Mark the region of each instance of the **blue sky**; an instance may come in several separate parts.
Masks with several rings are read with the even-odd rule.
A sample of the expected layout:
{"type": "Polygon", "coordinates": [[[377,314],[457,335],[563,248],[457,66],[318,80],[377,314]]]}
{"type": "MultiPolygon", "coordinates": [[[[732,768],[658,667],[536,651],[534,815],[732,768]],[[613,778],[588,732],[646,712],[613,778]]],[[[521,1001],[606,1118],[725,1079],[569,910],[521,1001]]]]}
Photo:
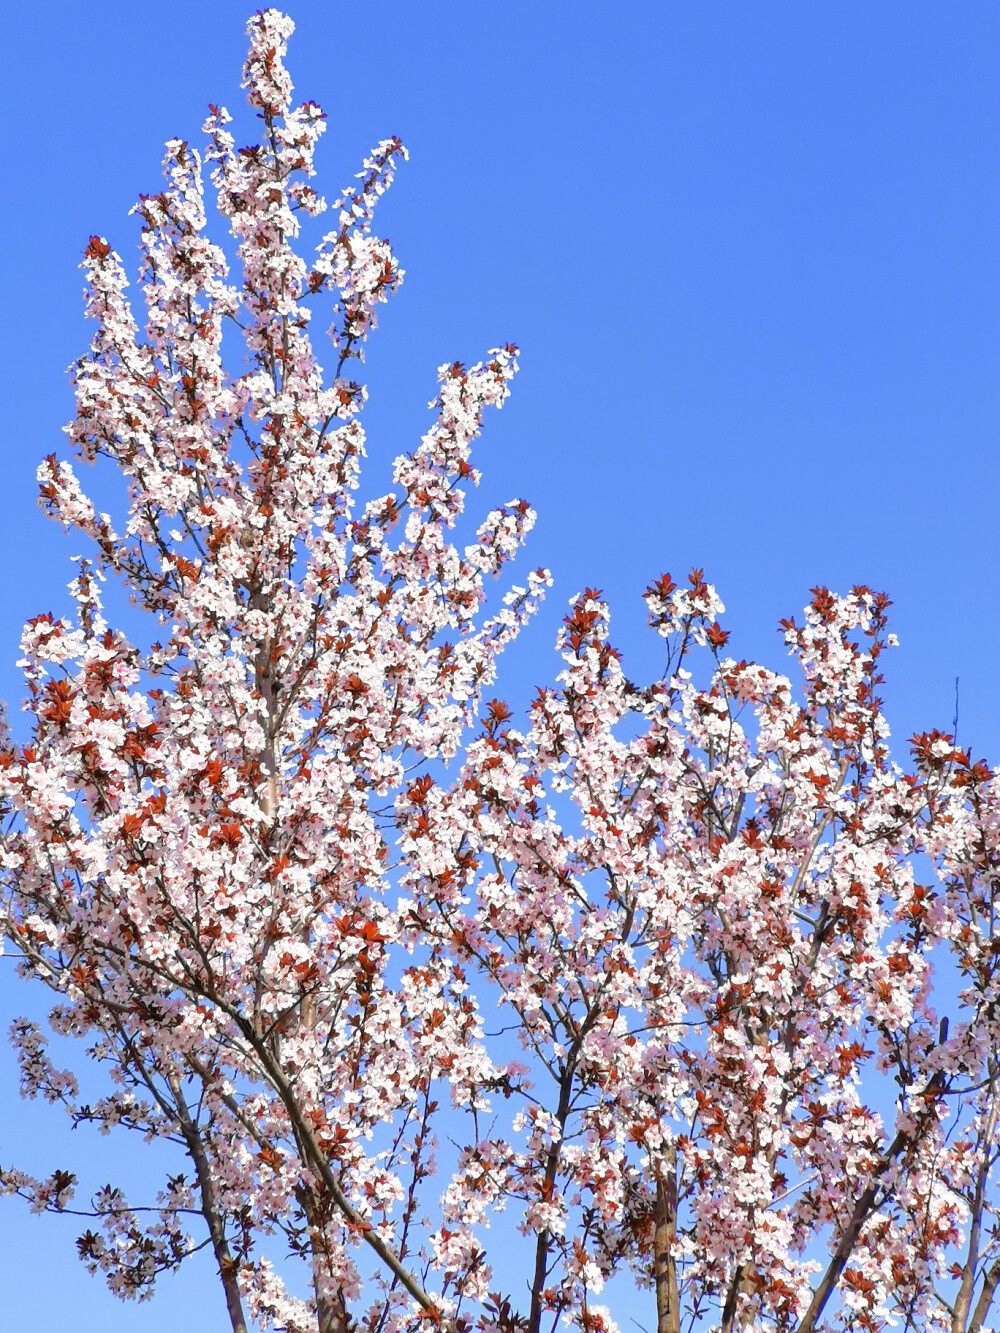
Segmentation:
{"type": "MultiPolygon", "coordinates": [[[[633,678],[656,668],[657,644],[644,636],[643,588],[656,574],[703,565],[724,596],[734,652],[781,665],[777,620],[800,609],[811,585],[865,582],[890,592],[901,647],[888,662],[886,696],[895,736],[951,722],[955,676],[961,676],[961,739],[1000,762],[1000,714],[994,705],[1000,634],[995,506],[998,481],[1000,311],[1000,10],[984,0],[841,0],[836,5],[786,0],[479,5],[437,0],[349,6],[298,0],[289,64],[299,92],[328,110],[318,184],[333,198],[377,139],[399,133],[411,151],[380,217],[408,274],[370,346],[368,425],[374,477],[425,429],[436,365],[514,339],[523,366],[509,407],[491,419],[479,452],[482,509],[523,494],[540,513],[527,560],[551,567],[557,583],[537,624],[513,652],[502,692],[517,702],[558,669],[550,647],[567,598],[585,584],[605,589],[633,678]]],[[[34,507],[34,468],[43,455],[60,448],[70,403],[65,367],[87,347],[77,266],[89,233],[103,233],[130,259],[138,234],[126,211],[139,192],[156,191],[163,139],[197,136],[207,101],[238,107],[247,5],[230,0],[179,0],[155,8],[114,0],[95,5],[55,1],[18,7],[7,19],[8,206],[0,217],[5,275],[6,478],[0,503],[0,694],[17,701],[16,641],[24,617],[63,606],[71,545],[34,507]]],[[[206,1281],[204,1315],[187,1280],[167,1283],[151,1307],[119,1307],[75,1263],[71,1228],[28,1218],[10,1200],[0,1210],[0,1277],[10,1326],[44,1303],[44,1321],[80,1332],[219,1328],[215,1289],[206,1281]]],[[[9,1062],[0,1065],[0,1161],[22,1145],[43,1165],[64,1165],[55,1116],[17,1105],[9,1062]]],[[[2,981],[3,1026],[23,1001],[2,981]]]]}

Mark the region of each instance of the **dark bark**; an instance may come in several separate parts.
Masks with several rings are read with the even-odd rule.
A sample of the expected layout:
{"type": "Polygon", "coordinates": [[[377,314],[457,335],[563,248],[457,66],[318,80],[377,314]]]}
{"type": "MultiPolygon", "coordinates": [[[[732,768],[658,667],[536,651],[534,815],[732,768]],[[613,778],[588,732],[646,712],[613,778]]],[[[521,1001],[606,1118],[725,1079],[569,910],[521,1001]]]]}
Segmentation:
{"type": "Polygon", "coordinates": [[[992,1304],[1000,1279],[1000,1259],[987,1272],[984,1279],[984,1284],[968,1327],[968,1333],[981,1333],[992,1304]]]}
{"type": "Polygon", "coordinates": [[[654,1245],[654,1272],[657,1312],[657,1333],[680,1333],[680,1315],[675,1246],[676,1242],[677,1208],[676,1154],[671,1150],[663,1176],[656,1181],[654,1245]]]}
{"type": "Polygon", "coordinates": [[[238,1281],[238,1266],[230,1250],[223,1220],[218,1207],[211,1172],[200,1129],[191,1118],[179,1086],[171,1085],[176,1102],[178,1118],[188,1152],[195,1166],[201,1199],[201,1211],[206,1221],[222,1284],[233,1333],[248,1333],[238,1281]]]}
{"type": "MultiPolygon", "coordinates": [[[[966,1333],[969,1317],[977,1268],[979,1264],[986,1191],[990,1167],[992,1141],[996,1126],[998,1106],[995,1093],[993,1093],[987,1120],[979,1139],[979,1163],[969,1228],[967,1256],[953,1310],[952,1333],[966,1333]]],[[[981,1315],[977,1304],[973,1317],[972,1330],[981,1326],[992,1299],[992,1292],[981,1315]],[[978,1316],[979,1323],[974,1322],[978,1316]]],[[[984,1294],[990,1282],[987,1276],[984,1294]]]]}
{"type": "MultiPolygon", "coordinates": [[[[548,1273],[548,1259],[552,1236],[546,1228],[538,1233],[532,1282],[527,1333],[541,1333],[545,1281],[548,1273]]],[[[554,1192],[561,1141],[569,1113],[570,1100],[574,1074],[574,1067],[571,1061],[563,1073],[560,1088],[560,1096],[556,1116],[559,1138],[552,1146],[547,1154],[542,1197],[547,1198],[554,1192]]]]}

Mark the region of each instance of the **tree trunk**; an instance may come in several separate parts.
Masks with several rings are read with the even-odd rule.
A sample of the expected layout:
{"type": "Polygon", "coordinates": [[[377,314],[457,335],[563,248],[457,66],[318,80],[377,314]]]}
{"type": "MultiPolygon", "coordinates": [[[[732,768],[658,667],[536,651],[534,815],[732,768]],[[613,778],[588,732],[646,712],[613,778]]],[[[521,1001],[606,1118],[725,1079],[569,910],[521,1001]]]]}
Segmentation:
{"type": "Polygon", "coordinates": [[[195,1166],[201,1199],[201,1210],[207,1224],[222,1286],[233,1333],[248,1333],[238,1280],[238,1266],[229,1247],[224,1220],[217,1203],[210,1166],[199,1127],[191,1117],[181,1089],[176,1080],[171,1079],[169,1084],[175,1100],[178,1118],[189,1154],[195,1166]]]}
{"type": "Polygon", "coordinates": [[[676,1242],[677,1208],[676,1153],[671,1149],[661,1176],[656,1181],[655,1222],[653,1252],[657,1315],[657,1333],[680,1333],[680,1317],[675,1246],[676,1242]]]}
{"type": "Polygon", "coordinates": [[[317,1320],[319,1333],[348,1333],[349,1319],[345,1300],[342,1292],[338,1290],[331,1294],[322,1294],[321,1285],[317,1274],[316,1291],[316,1300],[317,1320]]]}
{"type": "Polygon", "coordinates": [[[349,1321],[346,1303],[342,1290],[338,1288],[330,1290],[326,1280],[329,1261],[321,1226],[314,1221],[311,1240],[312,1250],[313,1283],[316,1301],[318,1333],[348,1333],[349,1321]]]}

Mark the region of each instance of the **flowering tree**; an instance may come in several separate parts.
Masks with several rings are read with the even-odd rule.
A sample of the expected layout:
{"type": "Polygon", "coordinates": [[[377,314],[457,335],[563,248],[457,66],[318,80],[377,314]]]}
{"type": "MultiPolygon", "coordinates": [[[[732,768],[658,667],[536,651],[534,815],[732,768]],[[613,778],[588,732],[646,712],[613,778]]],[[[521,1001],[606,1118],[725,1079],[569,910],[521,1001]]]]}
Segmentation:
{"type": "Polygon", "coordinates": [[[225,110],[211,108],[204,158],[234,245],[232,260],[207,237],[201,155],[179,139],[168,143],[165,190],[141,199],[143,320],[133,313],[119,256],[93,236],[84,259],[95,341],[74,372],[78,407],[69,437],[83,460],[108,459],[128,480],[122,531],[86,497],[70,464],[50,456],[39,469],[43,505],[93,546],[71,587],[76,617],[39,616],[26,627],[22,651],[34,734],[0,750],[4,929],[24,973],[56,991],[51,1030],[83,1041],[108,1081],[90,1100],[48,1054],[47,1034],[26,1019],[13,1025],[25,1093],[61,1103],[72,1119],[176,1144],[177,1169],[143,1205],[110,1186],[80,1202],[69,1169],[41,1181],[10,1167],[0,1181],[35,1207],[87,1216],[79,1254],[122,1297],[148,1296],[158,1274],[211,1246],[234,1333],[254,1325],[302,1333],[382,1333],[424,1319],[460,1332],[545,1333],[563,1319],[593,1333],[617,1327],[604,1298],[638,1313],[634,1288],[649,1289],[658,1333],[691,1328],[984,1330],[1000,1275],[996,1168],[999,797],[990,772],[937,732],[915,738],[911,774],[891,762],[878,690],[888,600],[861,587],[842,598],[817,589],[802,621],[784,627],[801,682],[727,655],[719,598],[697,571],[682,589],[665,576],[646,591],[652,626],[666,643],[662,677],[641,688],[624,676],[598,592],[575,598],[558,643],[564,668],[518,730],[504,702],[488,698],[500,653],[531,614],[549,576],[538,569],[491,606],[486,583],[515,555],[534,519],[524,501],[489,513],[467,545],[455,538],[485,407],[503,405],[516,364],[511,345],[472,367],[442,367],[434,422],[414,453],[396,459],[392,492],[357,505],[365,389],[349,375],[401,270],[371,221],[403,146],[385,140],[366,162],[311,263],[295,251],[301,221],[326,207],[309,182],[323,115],[312,102],[295,108],[283,58],[292,22],[272,9],[251,18],[244,84],[262,125],[261,143],[237,150],[225,110]],[[118,579],[159,637],[143,644],[105,619],[101,588],[118,579]],[[333,370],[324,376],[308,332],[313,309],[332,309],[333,370]],[[223,332],[236,336],[250,366],[236,374],[224,361],[223,332]]]}

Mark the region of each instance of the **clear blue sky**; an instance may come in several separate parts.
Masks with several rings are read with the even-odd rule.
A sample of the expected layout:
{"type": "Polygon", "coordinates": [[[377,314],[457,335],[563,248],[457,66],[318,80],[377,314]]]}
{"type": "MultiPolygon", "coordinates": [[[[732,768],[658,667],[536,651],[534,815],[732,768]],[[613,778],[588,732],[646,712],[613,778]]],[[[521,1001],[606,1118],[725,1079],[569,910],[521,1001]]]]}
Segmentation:
{"type": "MultiPolygon", "coordinates": [[[[1000,11],[993,0],[892,0],[567,3],[382,0],[370,6],[298,0],[289,64],[299,92],[328,110],[319,184],[332,198],[376,140],[399,133],[412,153],[381,213],[408,276],[370,347],[368,428],[375,472],[420,437],[437,364],[516,339],[524,367],[507,410],[491,419],[480,452],[483,509],[522,493],[540,512],[527,559],[552,567],[557,583],[543,617],[514,653],[505,693],[517,701],[556,670],[549,646],[566,599],[586,583],[606,590],[635,678],[654,662],[639,594],[655,574],[703,565],[726,601],[734,651],[781,665],[777,618],[799,610],[811,585],[866,582],[891,593],[902,647],[888,662],[887,700],[896,737],[950,722],[961,675],[961,736],[993,762],[1000,760],[995,680],[1000,644],[996,518],[1000,424],[1000,11]]],[[[89,233],[103,233],[129,258],[138,232],[125,213],[138,193],[157,190],[162,141],[174,135],[195,139],[208,100],[237,107],[247,5],[233,0],[173,0],[168,6],[54,1],[19,5],[6,20],[7,207],[0,216],[5,277],[6,469],[0,513],[4,592],[0,605],[0,693],[17,700],[16,641],[24,617],[63,606],[70,545],[34,508],[34,466],[55,448],[71,408],[64,368],[86,348],[77,266],[89,233]]],[[[13,1200],[0,1205],[2,1320],[91,1332],[219,1329],[224,1313],[208,1281],[205,1312],[192,1312],[194,1286],[169,1281],[151,1307],[120,1307],[75,1263],[71,1228],[26,1217],[13,1200]]],[[[41,1166],[66,1165],[84,1147],[81,1136],[64,1148],[47,1108],[9,1108],[16,1092],[6,1056],[0,1067],[0,1161],[22,1144],[41,1166]]],[[[23,1000],[0,982],[3,1027],[23,1000]]]]}

